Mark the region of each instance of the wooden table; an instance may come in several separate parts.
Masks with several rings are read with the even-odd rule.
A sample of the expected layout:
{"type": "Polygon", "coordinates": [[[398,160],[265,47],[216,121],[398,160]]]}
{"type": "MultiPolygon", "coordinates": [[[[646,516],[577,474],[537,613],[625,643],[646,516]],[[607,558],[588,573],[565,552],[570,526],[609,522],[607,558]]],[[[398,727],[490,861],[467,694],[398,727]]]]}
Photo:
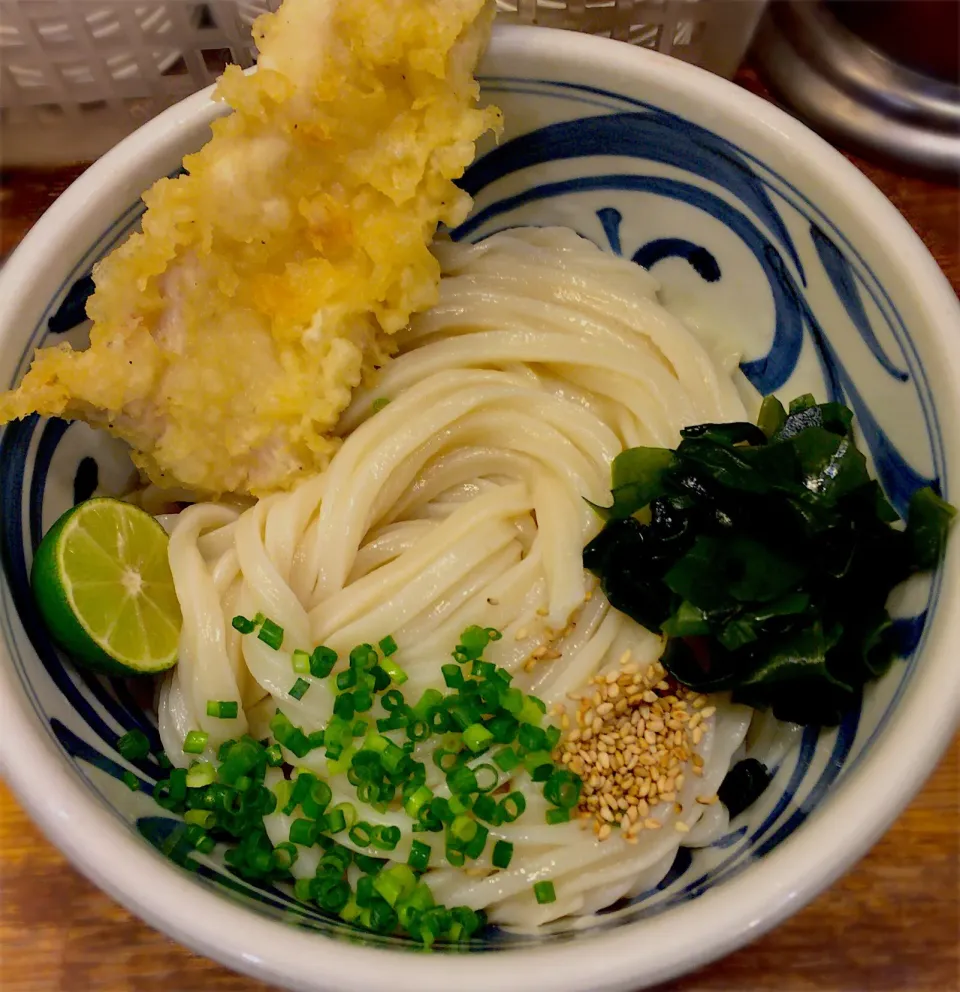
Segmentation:
{"type": "MultiPolygon", "coordinates": [[[[859,865],[814,902],[763,939],[700,972],[670,984],[662,992],[799,992],[810,989],[819,992],[958,992],[960,980],[960,736],[924,789],[894,826],[859,865]]],[[[267,992],[265,984],[238,976],[182,948],[134,918],[76,873],[30,822],[4,785],[0,782],[0,989],[12,992],[267,992]]],[[[956,188],[932,184],[853,159],[908,219],[960,293],[960,197],[956,188]]],[[[45,173],[11,172],[0,177],[0,255],[9,252],[42,212],[82,169],[72,168],[45,173]]],[[[738,80],[751,89],[762,90],[748,72],[738,80]]]]}

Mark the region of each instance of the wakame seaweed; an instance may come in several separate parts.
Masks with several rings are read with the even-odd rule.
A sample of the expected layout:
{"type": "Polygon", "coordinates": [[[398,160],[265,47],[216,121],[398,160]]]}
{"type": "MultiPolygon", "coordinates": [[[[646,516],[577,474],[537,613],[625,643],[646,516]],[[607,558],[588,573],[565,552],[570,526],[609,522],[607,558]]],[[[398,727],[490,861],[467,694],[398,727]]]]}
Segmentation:
{"type": "Polygon", "coordinates": [[[773,396],[764,400],[757,423],[706,424],[685,428],[677,449],[635,448],[621,452],[612,465],[612,505],[594,508],[606,520],[602,531],[583,549],[584,566],[597,576],[612,605],[648,628],[669,635],[662,662],[676,680],[699,691],[733,690],[735,700],[773,711],[779,718],[803,724],[835,725],[856,702],[864,685],[884,674],[896,656],[896,636],[885,604],[892,589],[912,574],[934,568],[942,556],[954,509],[929,488],[918,490],[911,500],[905,528],[869,471],[853,436],[853,413],[840,403],[819,403],[806,394],[785,407],[773,396]]]}

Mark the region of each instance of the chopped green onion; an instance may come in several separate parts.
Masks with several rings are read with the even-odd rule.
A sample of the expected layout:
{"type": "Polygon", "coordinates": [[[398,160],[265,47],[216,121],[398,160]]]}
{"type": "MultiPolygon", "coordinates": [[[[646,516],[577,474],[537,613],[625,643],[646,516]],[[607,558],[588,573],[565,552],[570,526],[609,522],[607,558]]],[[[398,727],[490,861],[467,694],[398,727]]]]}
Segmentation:
{"type": "Polygon", "coordinates": [[[288,842],[281,842],[275,846],[272,856],[272,859],[275,867],[282,871],[288,871],[298,857],[299,853],[295,845],[288,842]]]}
{"type": "Polygon", "coordinates": [[[284,637],[284,629],[268,618],[264,618],[257,638],[274,650],[279,650],[282,645],[284,637]]]}
{"type": "Polygon", "coordinates": [[[397,864],[379,872],[373,880],[374,889],[392,907],[396,906],[398,901],[413,890],[417,883],[416,877],[409,866],[402,864],[397,864]]]}
{"type": "Polygon", "coordinates": [[[472,839],[467,842],[463,849],[464,854],[472,859],[476,859],[481,856],[487,840],[489,832],[486,827],[478,823],[476,831],[472,839]]]}
{"type": "Polygon", "coordinates": [[[360,870],[368,874],[375,874],[382,869],[385,863],[383,859],[357,853],[355,853],[353,857],[354,862],[360,870]]]}
{"type": "Polygon", "coordinates": [[[570,821],[570,809],[566,807],[555,807],[547,810],[545,817],[546,823],[551,825],[568,822],[570,821]]]}
{"type": "Polygon", "coordinates": [[[513,742],[517,735],[519,727],[519,722],[512,716],[508,713],[502,712],[489,721],[487,728],[497,742],[503,744],[509,744],[513,742]]]}
{"type": "Polygon", "coordinates": [[[430,808],[431,812],[440,822],[445,824],[453,821],[455,815],[450,808],[449,801],[442,797],[436,797],[431,801],[430,808]]]}
{"type": "Polygon", "coordinates": [[[333,834],[338,833],[346,829],[347,821],[344,811],[338,807],[335,807],[324,815],[322,823],[322,829],[327,833],[333,834]]]}
{"type": "Polygon", "coordinates": [[[128,770],[123,772],[122,779],[125,785],[132,791],[139,791],[140,787],[140,779],[132,772],[128,770]]]}
{"type": "Polygon", "coordinates": [[[304,818],[298,818],[291,823],[289,831],[289,838],[290,842],[306,847],[311,847],[316,843],[318,830],[318,825],[316,821],[304,818]]]}
{"type": "Polygon", "coordinates": [[[396,685],[400,685],[406,682],[409,676],[404,669],[390,658],[386,656],[380,663],[380,667],[389,677],[392,682],[396,685]]]}
{"type": "Polygon", "coordinates": [[[499,783],[499,774],[494,766],[486,763],[475,766],[473,770],[476,777],[478,791],[482,793],[487,793],[493,791],[499,783]]]}
{"type": "Polygon", "coordinates": [[[256,627],[256,622],[241,615],[235,615],[232,620],[232,626],[240,633],[244,635],[252,633],[256,627]]]}
{"type": "Polygon", "coordinates": [[[238,703],[235,701],[222,701],[208,700],[206,706],[206,714],[211,717],[222,719],[235,719],[238,715],[238,703]]]}
{"type": "Polygon", "coordinates": [[[534,752],[546,749],[546,735],[543,730],[529,724],[525,723],[520,726],[518,734],[518,741],[521,747],[530,752],[534,752]]]}
{"type": "Polygon", "coordinates": [[[295,700],[300,700],[310,688],[311,683],[302,678],[298,678],[289,691],[289,693],[295,700]]]}
{"type": "Polygon", "coordinates": [[[392,636],[388,635],[379,642],[379,647],[384,657],[388,657],[395,653],[398,649],[397,643],[392,636]]]}
{"type": "Polygon", "coordinates": [[[549,904],[556,901],[556,895],[553,882],[545,880],[534,884],[533,888],[535,897],[538,904],[549,904]]]}
{"type": "Polygon", "coordinates": [[[524,756],[524,765],[535,781],[546,781],[552,773],[554,769],[553,759],[551,753],[546,751],[535,751],[524,756]]]}
{"type": "Polygon", "coordinates": [[[514,822],[526,810],[526,803],[524,795],[518,791],[514,791],[509,794],[499,802],[503,822],[508,823],[514,822]]]}
{"type": "Polygon", "coordinates": [[[334,714],[343,720],[352,721],[355,714],[354,697],[352,692],[347,692],[339,694],[336,698],[333,709],[334,714]]]}
{"type": "Polygon", "coordinates": [[[522,712],[525,698],[523,693],[518,688],[507,688],[501,695],[501,707],[513,716],[518,718],[522,712]]]}
{"type": "Polygon", "coordinates": [[[349,902],[351,895],[350,885],[345,880],[336,878],[316,878],[312,881],[311,894],[320,908],[332,913],[341,911],[349,902]]]}
{"type": "Polygon", "coordinates": [[[492,757],[494,762],[503,772],[509,772],[516,768],[520,760],[516,752],[510,748],[504,748],[492,757]]]}
{"type": "Polygon", "coordinates": [[[278,767],[283,764],[283,757],[281,747],[277,744],[271,744],[264,750],[266,751],[267,763],[272,767],[278,767]]]}
{"type": "Polygon", "coordinates": [[[213,783],[216,779],[216,771],[212,763],[206,762],[200,762],[194,764],[188,769],[186,779],[186,784],[188,788],[203,788],[213,783]]]}
{"type": "Polygon", "coordinates": [[[337,661],[338,655],[331,649],[324,646],[319,646],[315,648],[310,657],[310,673],[316,678],[324,678],[330,675],[337,661]]]}
{"type": "Polygon", "coordinates": [[[446,775],[446,780],[452,794],[461,794],[474,792],[478,790],[478,785],[476,775],[469,767],[461,765],[456,767],[446,775]]]}
{"type": "Polygon", "coordinates": [[[301,801],[301,807],[307,816],[314,819],[319,819],[332,799],[332,792],[328,784],[320,778],[311,783],[309,791],[301,801]]]}
{"type": "Polygon", "coordinates": [[[372,841],[374,846],[381,850],[387,851],[391,851],[395,849],[401,837],[401,832],[399,828],[395,826],[379,826],[374,829],[372,841]]]}
{"type": "Polygon", "coordinates": [[[183,753],[192,754],[201,754],[205,750],[208,740],[209,735],[205,732],[192,730],[187,733],[182,746],[183,753]]]}
{"type": "Polygon", "coordinates": [[[294,886],[294,894],[297,899],[304,902],[311,902],[311,888],[313,879],[302,878],[295,881],[294,886]]]}
{"type": "Polygon", "coordinates": [[[492,863],[494,867],[501,869],[507,869],[512,859],[514,847],[511,842],[500,840],[495,843],[492,854],[492,863]]]}
{"type": "Polygon", "coordinates": [[[516,714],[519,721],[526,724],[539,725],[545,712],[545,704],[534,696],[527,696],[525,699],[519,714],[516,714]]]}
{"type": "Polygon", "coordinates": [[[414,840],[411,844],[410,853],[408,857],[408,865],[417,871],[426,871],[432,851],[430,846],[419,841],[414,840]]]}
{"type": "Polygon", "coordinates": [[[371,824],[365,821],[360,821],[351,827],[348,834],[350,841],[360,847],[366,847],[370,846],[372,841],[374,828],[371,824]]]}
{"type": "Polygon", "coordinates": [[[411,819],[418,819],[419,813],[422,807],[433,799],[433,792],[427,786],[420,786],[411,794],[404,804],[404,810],[411,819]]]}
{"type": "Polygon", "coordinates": [[[469,795],[465,796],[453,795],[449,801],[449,807],[452,813],[456,816],[469,812],[472,806],[469,795]]]}
{"type": "Polygon", "coordinates": [[[480,826],[475,820],[464,814],[456,816],[449,829],[449,833],[454,840],[462,845],[472,840],[480,826]]]}
{"type": "Polygon", "coordinates": [[[582,785],[580,777],[564,769],[556,769],[551,774],[544,787],[543,794],[547,801],[557,806],[565,808],[572,808],[579,802],[582,785]]]}
{"type": "Polygon", "coordinates": [[[379,397],[374,399],[372,405],[372,410],[375,415],[387,406],[391,400],[387,397],[379,397]]]}
{"type": "Polygon", "coordinates": [[[354,687],[357,681],[357,674],[355,668],[348,668],[338,673],[336,680],[336,686],[339,692],[343,692],[354,687]]]}
{"type": "Polygon", "coordinates": [[[465,681],[462,670],[459,665],[452,663],[446,663],[441,666],[441,670],[445,684],[449,688],[459,690],[465,686],[465,681]]]}
{"type": "Polygon", "coordinates": [[[116,745],[116,749],[123,758],[129,761],[135,761],[146,757],[150,751],[150,745],[147,737],[141,730],[135,729],[126,733],[119,738],[116,745]]]}
{"type": "Polygon", "coordinates": [[[197,825],[204,829],[209,829],[214,826],[216,819],[216,815],[212,810],[190,809],[184,813],[184,821],[188,824],[197,825]]]}
{"type": "Polygon", "coordinates": [[[475,752],[482,750],[493,740],[493,735],[481,723],[474,723],[467,727],[463,732],[463,740],[470,749],[475,752]]]}
{"type": "Polygon", "coordinates": [[[310,655],[305,651],[301,649],[295,649],[292,654],[292,666],[295,673],[302,675],[310,673],[310,655]]]}
{"type": "Polygon", "coordinates": [[[496,672],[496,667],[493,663],[480,660],[475,660],[471,667],[471,675],[484,679],[488,679],[496,672]]]}
{"type": "Polygon", "coordinates": [[[493,797],[487,794],[481,794],[474,803],[472,809],[475,816],[480,819],[492,824],[497,825],[501,824],[499,804],[493,797]]]}

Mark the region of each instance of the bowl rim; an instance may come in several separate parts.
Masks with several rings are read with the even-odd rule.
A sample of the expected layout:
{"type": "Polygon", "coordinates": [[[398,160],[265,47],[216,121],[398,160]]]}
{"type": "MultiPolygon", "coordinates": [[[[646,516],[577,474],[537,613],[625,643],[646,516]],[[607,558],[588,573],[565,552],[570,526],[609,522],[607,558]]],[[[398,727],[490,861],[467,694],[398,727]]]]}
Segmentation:
{"type": "MultiPolygon", "coordinates": [[[[460,954],[411,955],[409,950],[362,946],[264,918],[198,885],[123,827],[86,791],[28,710],[5,647],[0,647],[0,771],[33,820],[81,872],[136,915],[187,946],[234,969],[291,989],[367,992],[389,975],[395,992],[447,992],[454,981],[461,992],[528,989],[532,980],[557,992],[638,989],[693,970],[759,937],[817,895],[867,851],[918,791],[947,746],[960,717],[960,681],[950,678],[950,644],[960,638],[960,611],[941,608],[932,619],[924,652],[925,676],[913,679],[890,722],[860,763],[796,833],[763,858],[764,871],[752,867],[699,897],[660,915],[577,940],[472,954],[467,968],[460,954]],[[909,750],[897,738],[922,725],[924,736],[912,734],[909,750]]],[[[940,347],[941,375],[952,387],[944,401],[956,405],[960,392],[960,353],[949,347],[949,335],[960,329],[960,306],[947,280],[908,223],[873,184],[829,144],[775,106],[729,82],[678,60],[608,39],[538,27],[497,27],[490,50],[520,66],[534,36],[559,62],[586,65],[602,58],[637,83],[652,77],[681,94],[709,102],[717,112],[759,132],[771,132],[814,172],[829,172],[834,189],[859,204],[866,233],[896,245],[899,264],[917,284],[924,318],[940,347]]],[[[129,171],[141,156],[169,142],[189,126],[212,118],[223,109],[210,101],[211,86],[167,110],[118,145],[77,179],[31,230],[0,272],[0,340],[14,333],[15,294],[43,265],[61,229],[71,224],[111,176],[129,171]]],[[[943,568],[944,596],[956,595],[960,545],[953,541],[943,568]]],[[[960,444],[954,436],[947,447],[960,465],[960,444]]]]}

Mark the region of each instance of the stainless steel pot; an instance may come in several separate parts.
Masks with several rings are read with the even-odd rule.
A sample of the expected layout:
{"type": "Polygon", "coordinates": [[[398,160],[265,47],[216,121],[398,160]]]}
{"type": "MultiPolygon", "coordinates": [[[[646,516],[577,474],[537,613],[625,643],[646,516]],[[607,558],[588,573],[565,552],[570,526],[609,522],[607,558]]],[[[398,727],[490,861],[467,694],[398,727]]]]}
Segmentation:
{"type": "Polygon", "coordinates": [[[778,0],[770,5],[753,48],[759,68],[776,96],[820,132],[852,149],[908,167],[957,180],[960,174],[960,4],[957,0],[778,0]]]}

